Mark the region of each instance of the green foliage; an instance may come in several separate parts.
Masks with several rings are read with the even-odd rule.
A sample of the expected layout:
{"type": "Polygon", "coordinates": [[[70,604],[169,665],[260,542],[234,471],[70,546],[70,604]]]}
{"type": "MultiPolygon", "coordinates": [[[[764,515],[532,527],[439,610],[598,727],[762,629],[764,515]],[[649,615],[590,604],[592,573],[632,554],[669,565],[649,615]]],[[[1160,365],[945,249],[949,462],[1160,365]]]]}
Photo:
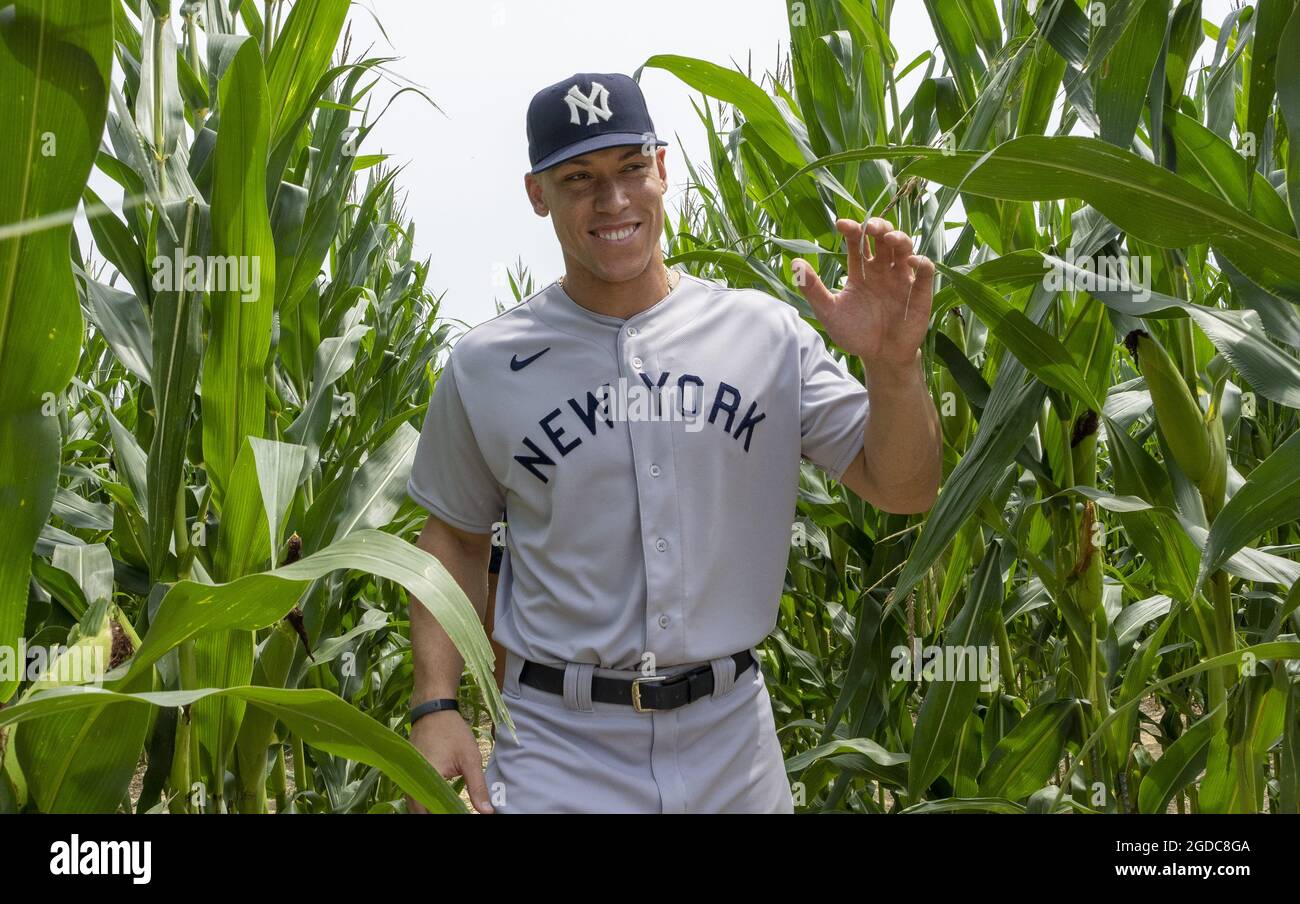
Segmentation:
{"type": "Polygon", "coordinates": [[[1296,234],[1295,53],[1300,17],[1289,0],[1263,1],[1218,23],[1202,22],[1199,2],[926,2],[940,55],[900,61],[890,42],[890,2],[814,0],[789,4],[790,54],[777,71],[755,80],[703,60],[658,55],[648,60],[708,96],[697,108],[710,137],[707,167],[689,163],[694,188],[668,232],[669,262],[779,296],[811,316],[790,280],[794,256],[815,260],[822,281],[835,286],[847,272],[833,221],[881,215],[915,237],[940,270],[926,361],[944,428],[944,482],[933,510],[909,518],[877,511],[806,466],[796,511],[809,542],[792,550],[778,625],[764,652],[791,779],[807,810],[950,812],[1296,810],[1296,553],[1300,546],[1295,457],[1300,242],[1296,234]],[[972,649],[995,654],[989,683],[925,655],[972,649]],[[1136,362],[1122,343],[1143,336],[1136,362]],[[1136,265],[1103,278],[1117,261],[1136,265]]]}
{"type": "MultiPolygon", "coordinates": [[[[0,576],[0,643],[52,646],[76,640],[79,621],[112,604],[91,638],[113,667],[103,679],[0,684],[0,700],[23,690],[0,727],[5,806],[38,811],[266,811],[402,809],[405,793],[434,810],[463,811],[456,792],[403,737],[411,683],[408,606],[425,604],[452,633],[492,719],[511,725],[493,679],[490,646],[470,603],[439,561],[411,544],[424,515],[404,494],[419,426],[450,328],[440,322],[387,168],[357,154],[374,123],[364,103],[379,58],[335,58],[347,2],[295,3],[278,31],[243,3],[244,35],[219,4],[181,3],[178,16],[155,15],[155,4],[23,3],[0,19],[0,100],[9,119],[53,130],[58,154],[42,156],[42,132],[19,133],[13,146],[26,165],[5,168],[0,187],[0,418],[0,486],[7,508],[0,576]],[[94,249],[69,249],[71,215],[84,191],[94,249]],[[85,187],[92,165],[121,188],[120,215],[85,187]],[[107,82],[114,52],[124,80],[107,82]],[[129,787],[144,767],[142,792],[129,787]]],[[[64,657],[54,674],[72,675],[64,657]]]]}

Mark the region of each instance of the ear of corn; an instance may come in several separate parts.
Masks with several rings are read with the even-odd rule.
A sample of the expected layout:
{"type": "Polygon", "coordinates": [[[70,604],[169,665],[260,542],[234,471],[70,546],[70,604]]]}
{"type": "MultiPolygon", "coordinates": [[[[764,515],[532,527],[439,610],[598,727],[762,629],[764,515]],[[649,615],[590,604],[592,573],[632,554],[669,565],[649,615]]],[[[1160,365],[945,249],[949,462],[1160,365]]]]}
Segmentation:
{"type": "Polygon", "coordinates": [[[68,648],[50,663],[48,673],[32,683],[24,694],[24,699],[34,693],[47,689],[103,680],[112,658],[114,641],[113,621],[109,612],[111,605],[105,597],[92,604],[79,624],[70,635],[68,648]]]}
{"type": "Polygon", "coordinates": [[[1223,506],[1226,491],[1228,462],[1225,431],[1223,420],[1223,398],[1230,370],[1225,362],[1217,358],[1211,364],[1214,375],[1206,418],[1209,443],[1209,458],[1205,475],[1199,484],[1208,520],[1212,522],[1223,506]]]}
{"type": "Polygon", "coordinates": [[[1210,438],[1204,416],[1175,363],[1160,343],[1145,331],[1137,330],[1127,335],[1126,344],[1144,378],[1154,406],[1158,423],[1178,465],[1189,478],[1198,484],[1208,476],[1211,466],[1210,438]]]}
{"type": "Polygon", "coordinates": [[[1099,422],[1098,413],[1090,409],[1080,414],[1075,420],[1070,439],[1070,453],[1072,457],[1072,472],[1075,485],[1095,486],[1097,466],[1097,431],[1099,422]]]}

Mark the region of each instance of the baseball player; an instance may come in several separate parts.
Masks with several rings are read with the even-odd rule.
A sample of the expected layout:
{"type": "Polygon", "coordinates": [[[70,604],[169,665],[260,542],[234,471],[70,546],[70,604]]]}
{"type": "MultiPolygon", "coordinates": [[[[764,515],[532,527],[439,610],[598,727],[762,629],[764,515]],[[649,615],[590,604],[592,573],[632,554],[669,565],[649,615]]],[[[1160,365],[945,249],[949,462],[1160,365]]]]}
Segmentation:
{"type": "Polygon", "coordinates": [[[526,113],[531,168],[523,181],[535,213],[550,217],[565,258],[565,276],[461,336],[443,367],[427,412],[407,492],[431,514],[418,542],[443,562],[484,617],[492,531],[508,513],[490,635],[506,656],[500,679],[518,734],[499,733],[485,772],[473,734],[454,706],[464,661],[425,608],[410,607],[415,667],[411,740],[445,777],[462,775],[478,812],[793,812],[792,796],[756,649],[777,622],[803,456],[872,504],[892,512],[924,512],[936,496],[941,467],[939,421],[919,363],[931,307],[932,264],[885,220],[836,223],[849,245],[847,285],[837,294],[828,290],[803,260],[793,262],[796,281],[832,340],[865,363],[866,387],[851,376],[795,308],[757,289],[733,289],[663,264],[665,154],[636,81],[623,74],[579,73],[537,92],[526,113]]]}

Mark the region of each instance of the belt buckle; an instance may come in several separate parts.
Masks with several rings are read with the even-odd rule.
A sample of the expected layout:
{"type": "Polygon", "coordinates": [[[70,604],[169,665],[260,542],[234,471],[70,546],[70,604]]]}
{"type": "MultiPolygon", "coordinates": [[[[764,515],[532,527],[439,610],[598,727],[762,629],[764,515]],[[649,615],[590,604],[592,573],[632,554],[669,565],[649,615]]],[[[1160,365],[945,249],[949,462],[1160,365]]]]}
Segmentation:
{"type": "Polygon", "coordinates": [[[657,710],[643,708],[641,704],[640,691],[640,683],[651,681],[665,681],[670,676],[662,675],[657,675],[655,676],[638,677],[632,680],[632,686],[631,690],[632,698],[632,706],[637,713],[653,712],[657,710]]]}

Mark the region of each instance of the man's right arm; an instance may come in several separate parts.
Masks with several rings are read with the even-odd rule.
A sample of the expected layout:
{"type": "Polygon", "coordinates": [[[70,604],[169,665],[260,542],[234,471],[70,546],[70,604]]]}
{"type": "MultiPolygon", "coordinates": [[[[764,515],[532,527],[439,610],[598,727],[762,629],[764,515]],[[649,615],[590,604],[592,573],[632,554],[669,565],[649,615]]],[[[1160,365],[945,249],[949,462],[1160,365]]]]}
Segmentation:
{"type": "MultiPolygon", "coordinates": [[[[474,534],[452,526],[430,514],[417,541],[417,546],[437,557],[472,602],[481,623],[485,620],[487,604],[487,570],[491,549],[491,534],[474,534]]],[[[413,705],[437,697],[455,697],[464,665],[463,657],[430,612],[423,605],[411,606],[410,619],[414,666],[413,705]]]]}
{"type": "MultiPolygon", "coordinates": [[[[446,779],[463,774],[473,806],[481,813],[491,812],[478,744],[465,719],[455,709],[425,715],[412,727],[411,741],[446,779]]],[[[436,698],[456,698],[464,663],[463,658],[435,617],[414,598],[409,607],[414,676],[411,706],[436,698]]],[[[488,567],[491,551],[491,533],[473,533],[459,529],[431,515],[417,540],[417,545],[439,559],[470,600],[481,622],[485,619],[488,599],[488,567]]],[[[412,812],[426,812],[423,807],[411,800],[412,812]]]]}

